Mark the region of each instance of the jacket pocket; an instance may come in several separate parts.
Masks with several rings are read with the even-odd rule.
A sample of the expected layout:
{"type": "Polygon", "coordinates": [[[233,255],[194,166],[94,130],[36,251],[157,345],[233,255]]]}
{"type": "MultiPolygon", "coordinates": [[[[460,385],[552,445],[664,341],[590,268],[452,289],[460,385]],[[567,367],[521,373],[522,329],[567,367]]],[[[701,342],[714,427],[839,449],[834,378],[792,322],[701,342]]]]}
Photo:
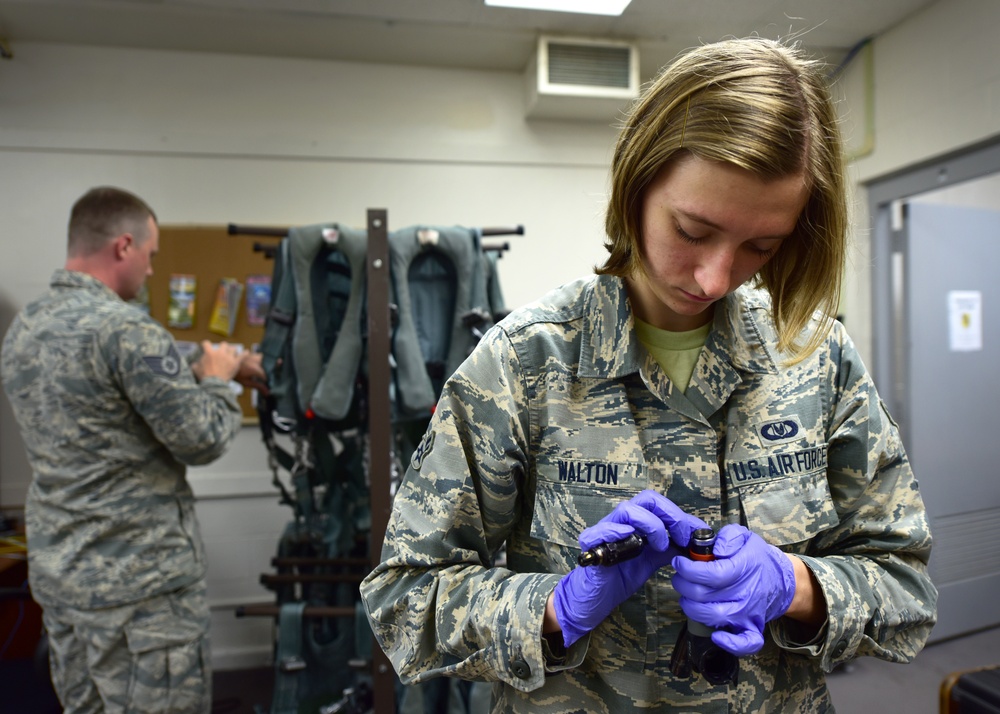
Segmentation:
{"type": "Polygon", "coordinates": [[[211,675],[207,633],[207,608],[204,614],[188,609],[203,602],[203,594],[173,593],[154,598],[139,605],[131,620],[124,627],[125,638],[131,657],[131,671],[127,687],[127,713],[150,714],[204,711],[210,708],[210,688],[208,684],[211,675]]]}
{"type": "Polygon", "coordinates": [[[759,484],[749,484],[741,487],[739,493],[744,516],[748,528],[762,536],[766,541],[774,545],[789,545],[810,540],[823,531],[837,525],[839,521],[824,471],[818,471],[775,480],[759,484]]]}
{"type": "MultiPolygon", "coordinates": [[[[633,497],[645,487],[645,466],[635,463],[621,466],[618,484],[596,484],[592,474],[591,482],[570,482],[556,480],[558,476],[540,466],[535,492],[535,501],[530,528],[531,536],[537,543],[547,568],[559,573],[566,573],[576,567],[580,552],[578,538],[581,531],[595,524],[611,512],[617,504],[633,497]]],[[[647,652],[648,640],[647,611],[647,586],[615,608],[607,618],[593,630],[585,660],[579,667],[592,675],[604,672],[644,672],[651,655],[647,652]]]]}
{"type": "Polygon", "coordinates": [[[616,505],[631,498],[647,487],[648,478],[645,465],[637,463],[607,464],[582,460],[561,460],[553,462],[540,461],[537,466],[534,510],[531,523],[531,536],[536,539],[578,550],[578,534],[586,528],[594,525],[611,512],[616,505]]]}

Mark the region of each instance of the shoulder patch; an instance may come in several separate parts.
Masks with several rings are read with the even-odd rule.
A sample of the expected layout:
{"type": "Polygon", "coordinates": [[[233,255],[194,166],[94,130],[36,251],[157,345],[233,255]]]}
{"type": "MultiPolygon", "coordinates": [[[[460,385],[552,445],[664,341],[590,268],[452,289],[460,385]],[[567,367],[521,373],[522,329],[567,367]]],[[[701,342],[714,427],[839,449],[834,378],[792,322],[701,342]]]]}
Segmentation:
{"type": "Polygon", "coordinates": [[[157,356],[144,356],[143,360],[152,372],[158,375],[171,378],[178,376],[181,370],[182,360],[177,350],[175,345],[171,344],[166,354],[157,356]]]}

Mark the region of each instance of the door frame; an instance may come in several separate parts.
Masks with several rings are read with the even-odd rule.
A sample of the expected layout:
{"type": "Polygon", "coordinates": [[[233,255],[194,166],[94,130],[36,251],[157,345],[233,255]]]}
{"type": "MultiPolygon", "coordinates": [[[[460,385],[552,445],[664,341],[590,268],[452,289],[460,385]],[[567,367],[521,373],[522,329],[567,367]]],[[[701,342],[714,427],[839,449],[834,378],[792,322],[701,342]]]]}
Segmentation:
{"type": "Polygon", "coordinates": [[[900,328],[893,312],[898,308],[898,300],[893,291],[896,284],[894,271],[899,269],[901,226],[893,214],[905,209],[905,201],[913,196],[1000,172],[1000,134],[985,141],[945,155],[931,159],[866,182],[871,234],[871,293],[872,375],[880,394],[899,423],[905,440],[909,421],[905,351],[909,337],[900,328]]]}
{"type": "MultiPolygon", "coordinates": [[[[1000,135],[988,141],[866,183],[872,233],[872,374],[881,395],[898,424],[904,445],[908,446],[912,432],[910,380],[908,375],[910,337],[906,312],[908,305],[906,225],[907,201],[929,192],[1000,173],[1000,135]]],[[[1000,509],[989,506],[971,513],[944,511],[944,504],[927,502],[928,516],[935,540],[929,571],[938,589],[938,623],[929,638],[933,642],[1000,623],[1000,606],[994,596],[1000,588],[1000,557],[981,558],[975,551],[969,552],[969,545],[1000,524],[1000,509]]]]}

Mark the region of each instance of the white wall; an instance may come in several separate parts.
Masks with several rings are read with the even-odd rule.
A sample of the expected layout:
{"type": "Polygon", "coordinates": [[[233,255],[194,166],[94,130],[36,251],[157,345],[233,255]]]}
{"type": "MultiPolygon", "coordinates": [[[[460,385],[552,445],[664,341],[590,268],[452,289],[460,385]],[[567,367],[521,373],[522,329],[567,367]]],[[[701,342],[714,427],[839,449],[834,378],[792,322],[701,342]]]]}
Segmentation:
{"type": "MultiPolygon", "coordinates": [[[[421,223],[455,223],[481,226],[523,224],[527,229],[500,263],[501,279],[509,306],[521,305],[550,287],[584,273],[603,258],[601,221],[614,129],[599,124],[524,121],[521,76],[514,74],[265,58],[25,44],[16,46],[16,58],[0,65],[0,332],[24,303],[44,289],[51,269],[62,264],[68,206],[91,185],[114,184],[133,190],[150,202],[165,225],[240,223],[283,226],[332,221],[363,227],[367,208],[388,208],[390,228],[421,223]]],[[[875,41],[874,68],[876,86],[874,151],[851,166],[852,177],[861,182],[994,135],[1000,130],[1000,45],[991,34],[1000,24],[1000,4],[989,0],[941,0],[875,41]]],[[[211,561],[210,592],[216,612],[213,642],[217,666],[239,666],[267,659],[271,633],[266,622],[232,618],[233,604],[270,599],[256,578],[267,570],[277,537],[291,513],[277,502],[256,429],[247,428],[226,458],[191,473],[211,561]]],[[[861,193],[855,218],[857,245],[845,287],[844,306],[848,327],[866,356],[871,344],[867,217],[861,193]]],[[[5,397],[0,398],[0,507],[18,507],[30,476],[5,397]]],[[[852,150],[864,144],[864,68],[860,58],[845,74],[839,85],[852,150]]],[[[234,250],[248,250],[248,239],[234,238],[234,250]]]]}
{"type": "MultiPolygon", "coordinates": [[[[1000,45],[997,41],[997,31],[1000,26],[1000,4],[992,0],[939,0],[874,40],[874,150],[854,163],[850,171],[859,184],[1000,135],[1000,45]]],[[[857,208],[854,219],[857,241],[845,292],[847,326],[869,364],[872,344],[879,337],[871,335],[869,221],[863,186],[859,188],[857,208]]],[[[845,75],[841,88],[849,103],[845,108],[853,147],[862,145],[864,134],[864,66],[860,58],[845,75]]]]}
{"type": "MultiPolygon", "coordinates": [[[[0,327],[30,298],[43,290],[52,269],[63,262],[66,220],[70,203],[92,185],[113,184],[132,189],[152,204],[163,224],[240,224],[288,226],[331,220],[364,227],[367,208],[387,208],[391,228],[420,223],[454,223],[479,226],[525,225],[526,236],[510,238],[512,248],[500,263],[501,281],[511,307],[526,302],[548,288],[586,272],[602,258],[600,216],[614,131],[607,125],[524,121],[520,77],[515,74],[436,70],[345,63],[21,44],[14,60],[0,63],[0,215],[7,239],[0,267],[0,327]]],[[[19,505],[28,476],[9,435],[2,444],[3,472],[0,500],[4,506],[19,505]]],[[[251,250],[251,239],[233,238],[233,251],[251,250]]]]}
{"type": "MultiPolygon", "coordinates": [[[[603,257],[601,222],[608,164],[615,134],[610,124],[524,121],[521,77],[516,74],[35,44],[17,45],[15,59],[0,64],[0,332],[25,302],[44,290],[52,270],[63,263],[68,208],[89,186],[115,184],[138,193],[153,206],[163,224],[291,226],[332,220],[363,228],[368,208],[387,208],[391,228],[419,223],[525,227],[526,235],[506,238],[512,245],[498,265],[508,306],[526,303],[551,287],[590,271],[603,257]]],[[[212,647],[219,667],[253,664],[270,653],[270,628],[260,620],[235,620],[231,608],[238,603],[272,599],[259,583],[291,510],[278,504],[257,428],[246,428],[228,455],[213,465],[190,471],[211,564],[209,587],[215,613],[212,647]]],[[[17,508],[31,476],[5,396],[0,399],[0,507],[17,508]]],[[[233,252],[251,249],[253,239],[233,237],[233,252]]]]}

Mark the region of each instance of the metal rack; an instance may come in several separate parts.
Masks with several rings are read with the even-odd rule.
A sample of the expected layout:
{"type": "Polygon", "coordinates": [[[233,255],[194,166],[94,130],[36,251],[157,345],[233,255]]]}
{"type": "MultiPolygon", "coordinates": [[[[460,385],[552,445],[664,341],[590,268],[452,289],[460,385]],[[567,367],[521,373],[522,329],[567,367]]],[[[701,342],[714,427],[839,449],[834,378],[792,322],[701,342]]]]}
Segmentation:
{"type": "MultiPolygon", "coordinates": [[[[371,525],[368,560],[356,558],[309,559],[309,564],[375,568],[381,561],[381,550],[391,510],[390,483],[392,443],[392,416],[389,390],[368,389],[368,410],[371,525]]],[[[369,384],[389,384],[391,379],[391,333],[388,222],[386,209],[367,209],[367,299],[369,374],[369,384]]],[[[373,641],[371,669],[374,714],[395,714],[395,682],[391,664],[377,643],[373,641]]],[[[284,238],[289,229],[228,224],[229,235],[261,236],[284,238]]],[[[305,606],[302,617],[353,617],[355,609],[344,607],[305,606]]],[[[278,618],[279,605],[248,605],[237,608],[237,616],[264,616],[278,618]]],[[[309,574],[262,574],[261,583],[275,585],[307,581],[309,574]]],[[[524,234],[523,224],[512,227],[482,228],[479,232],[483,237],[524,234]]],[[[361,581],[366,573],[354,573],[313,575],[327,582],[361,581]]],[[[277,245],[255,242],[253,249],[273,257],[277,245]]],[[[482,250],[504,252],[510,248],[509,242],[482,244],[482,250]]],[[[296,565],[287,558],[273,558],[272,566],[296,565]]]]}

